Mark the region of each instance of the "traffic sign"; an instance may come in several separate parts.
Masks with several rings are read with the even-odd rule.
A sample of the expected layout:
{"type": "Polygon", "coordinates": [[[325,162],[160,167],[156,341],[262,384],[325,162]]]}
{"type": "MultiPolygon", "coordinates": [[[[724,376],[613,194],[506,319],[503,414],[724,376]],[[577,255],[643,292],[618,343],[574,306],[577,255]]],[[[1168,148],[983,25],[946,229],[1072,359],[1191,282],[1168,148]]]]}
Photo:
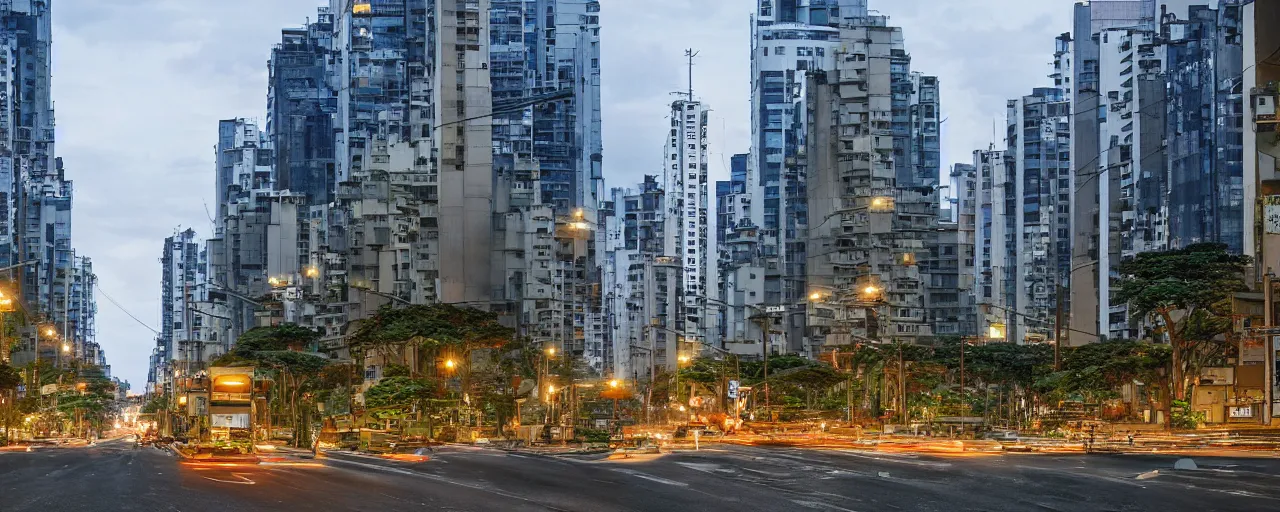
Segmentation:
{"type": "Polygon", "coordinates": [[[727,397],[733,399],[737,399],[739,392],[739,381],[735,380],[730,380],[728,383],[727,397]]]}
{"type": "Polygon", "coordinates": [[[765,310],[767,314],[768,313],[781,313],[786,311],[786,306],[766,306],[765,310]]]}

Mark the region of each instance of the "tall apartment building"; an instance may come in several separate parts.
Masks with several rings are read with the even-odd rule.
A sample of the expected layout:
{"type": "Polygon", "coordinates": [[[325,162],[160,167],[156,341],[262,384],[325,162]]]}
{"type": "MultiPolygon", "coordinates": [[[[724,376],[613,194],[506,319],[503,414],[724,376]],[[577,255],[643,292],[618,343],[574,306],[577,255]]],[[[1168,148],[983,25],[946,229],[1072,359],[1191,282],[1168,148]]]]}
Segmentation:
{"type": "Polygon", "coordinates": [[[808,76],[817,72],[834,68],[841,41],[839,25],[867,17],[866,0],[793,1],[758,0],[753,18],[751,57],[751,114],[752,139],[746,184],[752,200],[750,212],[761,246],[759,258],[749,265],[763,267],[763,294],[754,297],[731,294],[721,296],[740,312],[749,309],[760,310],[770,306],[787,308],[777,328],[781,331],[788,351],[808,351],[802,303],[809,293],[806,286],[807,242],[805,233],[817,219],[809,212],[807,174],[801,154],[809,138],[806,110],[808,76]]]}
{"type": "MultiPolygon", "coordinates": [[[[12,359],[19,364],[39,358],[49,360],[82,357],[95,347],[94,333],[91,267],[75,256],[71,238],[72,182],[68,179],[62,160],[55,156],[55,123],[51,87],[52,20],[49,0],[0,2],[0,90],[5,91],[0,96],[0,267],[11,267],[3,276],[14,283],[29,321],[55,327],[61,340],[54,342],[40,341],[34,328],[23,329],[20,354],[16,348],[12,359]],[[67,344],[68,356],[61,356],[59,344],[67,344]]],[[[92,350],[95,362],[102,351],[92,350]]]]}
{"type": "Polygon", "coordinates": [[[69,339],[75,344],[71,347],[72,355],[86,364],[105,365],[105,356],[96,338],[96,323],[97,307],[95,295],[95,289],[97,285],[97,277],[93,269],[92,260],[88,257],[79,256],[74,258],[70,288],[71,303],[68,307],[68,325],[69,339]]]}
{"type": "MultiPolygon", "coordinates": [[[[215,150],[216,174],[215,196],[219,201],[213,237],[208,240],[209,287],[221,298],[225,297],[230,319],[229,339],[225,340],[228,350],[235,337],[257,325],[256,316],[257,307],[250,298],[263,297],[269,288],[264,226],[259,220],[272,214],[265,198],[273,196],[276,182],[274,169],[275,153],[271,142],[254,121],[238,118],[220,121],[218,128],[219,139],[215,150]]],[[[296,252],[296,238],[291,245],[296,252]]]]}
{"type": "MultiPolygon", "coordinates": [[[[596,0],[491,0],[489,8],[489,74],[494,114],[491,118],[494,174],[500,176],[535,161],[541,174],[538,184],[539,204],[552,208],[554,217],[574,225],[587,222],[595,239],[586,250],[593,255],[579,285],[566,283],[568,289],[586,292],[565,298],[566,304],[545,303],[553,307],[569,307],[573,303],[583,304],[583,310],[573,312],[574,322],[581,324],[581,348],[589,359],[603,367],[609,330],[596,291],[601,284],[604,252],[594,249],[605,245],[604,229],[597,229],[608,216],[599,210],[605,194],[602,169],[600,53],[600,3],[596,0]],[[554,96],[555,101],[537,101],[554,96]]],[[[494,282],[495,294],[509,300],[518,292],[501,283],[494,282]]],[[[587,233],[583,230],[576,230],[575,237],[587,233]]]]}
{"type": "Polygon", "coordinates": [[[490,73],[495,114],[492,119],[495,169],[510,169],[521,159],[536,159],[542,168],[542,203],[553,207],[557,215],[566,215],[579,208],[587,209],[586,215],[595,218],[594,212],[603,198],[600,59],[600,2],[596,0],[490,0],[488,12],[490,73]],[[563,100],[515,108],[502,108],[537,96],[556,92],[567,93],[563,100]]]}
{"type": "Polygon", "coordinates": [[[977,335],[988,335],[1006,330],[1006,326],[1015,322],[1016,268],[1010,267],[1017,262],[1016,246],[1017,220],[1014,165],[1005,151],[992,149],[975,151],[973,158],[974,177],[972,181],[974,193],[974,292],[976,304],[980,304],[977,335]]]}
{"type": "Polygon", "coordinates": [[[1071,185],[1075,195],[1072,200],[1072,255],[1070,271],[1070,330],[1066,340],[1071,346],[1091,342],[1105,336],[1128,337],[1127,313],[1122,305],[1113,306],[1111,285],[1114,270],[1120,259],[1120,175],[1126,168],[1131,182],[1134,156],[1133,132],[1155,124],[1143,122],[1144,115],[1133,113],[1157,114],[1157,109],[1140,110],[1134,103],[1136,96],[1137,51],[1154,27],[1154,2],[1114,0],[1097,0],[1075,4],[1073,15],[1073,37],[1070,50],[1072,95],[1071,149],[1074,174],[1071,185]]]}
{"type": "Polygon", "coordinates": [[[1245,234],[1242,166],[1243,97],[1241,81],[1243,52],[1241,45],[1239,1],[1223,1],[1213,5],[1194,5],[1183,11],[1162,10],[1159,27],[1167,96],[1164,106],[1165,132],[1167,140],[1168,246],[1177,247],[1204,242],[1224,243],[1234,252],[1242,254],[1245,234]]]}
{"type": "Polygon", "coordinates": [[[274,145],[274,164],[279,189],[305,194],[309,204],[328,204],[334,196],[335,177],[333,117],[337,109],[337,97],[329,78],[333,48],[334,16],[328,7],[319,7],[315,21],[298,28],[287,28],[282,31],[281,42],[272,49],[269,65],[269,81],[266,125],[265,132],[274,145]]]}
{"type": "Polygon", "coordinates": [[[713,328],[714,316],[709,315],[708,294],[714,294],[715,273],[716,267],[711,264],[709,237],[707,137],[708,112],[700,101],[680,100],[671,105],[671,125],[665,150],[663,187],[665,204],[663,214],[666,225],[662,256],[675,257],[683,271],[677,293],[681,298],[674,328],[689,339],[710,343],[715,335],[713,328]]]}
{"type": "Polygon", "coordinates": [[[717,310],[719,336],[723,347],[739,355],[759,356],[760,348],[753,345],[761,341],[760,323],[749,320],[759,312],[743,305],[760,303],[764,295],[764,281],[765,271],[759,243],[759,227],[752,221],[752,189],[748,188],[748,153],[732,156],[730,180],[716,182],[717,204],[717,289],[719,300],[707,306],[717,310]]]}
{"type": "Polygon", "coordinates": [[[683,336],[683,286],[684,266],[681,257],[666,254],[668,241],[680,235],[669,231],[667,194],[657,176],[646,176],[638,189],[615,188],[611,191],[613,215],[606,223],[608,242],[603,260],[614,263],[604,279],[610,286],[604,293],[605,307],[611,333],[613,360],[612,375],[641,380],[650,379],[652,368],[675,369],[681,349],[678,339],[683,336]]]}
{"type": "Polygon", "coordinates": [[[1006,179],[995,187],[1003,185],[1006,198],[1012,198],[1012,209],[1006,211],[1007,242],[1012,249],[1012,260],[1004,264],[1009,269],[1016,269],[1010,276],[1011,292],[1000,306],[1012,308],[1005,333],[1008,341],[1021,343],[1050,341],[1056,337],[1059,299],[1065,309],[1066,278],[1070,269],[1070,218],[1071,190],[1070,127],[1071,105],[1060,88],[1035,88],[1032,94],[1008,101],[1006,123],[1006,179]]]}
{"type": "Polygon", "coordinates": [[[199,360],[199,354],[193,353],[195,315],[192,310],[192,303],[198,279],[200,244],[193,229],[187,229],[165,239],[160,261],[162,269],[161,290],[161,318],[160,329],[152,355],[152,373],[154,380],[149,378],[151,389],[159,389],[165,392],[171,391],[173,380],[179,372],[192,370],[191,363],[199,360]]]}
{"type": "Polygon", "coordinates": [[[841,345],[864,339],[892,339],[915,343],[932,339],[931,327],[926,318],[925,290],[919,262],[937,222],[936,188],[922,183],[917,186],[915,172],[901,172],[898,165],[912,166],[912,156],[897,159],[894,152],[911,146],[910,76],[901,28],[887,26],[885,17],[873,17],[839,30],[841,47],[833,69],[811,76],[807,87],[808,133],[807,145],[808,213],[814,226],[808,233],[808,320],[816,338],[828,345],[841,345]],[[907,131],[895,130],[895,115],[907,120],[907,131]],[[899,186],[898,178],[913,180],[899,186]]]}
{"type": "Polygon", "coordinates": [[[926,300],[932,332],[936,337],[958,337],[980,334],[975,286],[977,276],[974,269],[976,258],[975,248],[977,189],[977,167],[967,164],[955,164],[950,174],[954,189],[954,200],[940,217],[935,244],[930,247],[930,253],[922,263],[928,276],[926,287],[926,300]]]}

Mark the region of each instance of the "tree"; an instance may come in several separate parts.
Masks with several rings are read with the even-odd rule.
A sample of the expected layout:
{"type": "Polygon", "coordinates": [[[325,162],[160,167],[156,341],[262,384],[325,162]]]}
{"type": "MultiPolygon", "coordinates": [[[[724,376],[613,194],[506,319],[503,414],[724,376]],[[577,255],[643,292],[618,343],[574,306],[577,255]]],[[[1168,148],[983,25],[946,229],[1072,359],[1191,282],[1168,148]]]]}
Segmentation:
{"type": "Polygon", "coordinates": [[[256,327],[240,335],[230,353],[246,357],[258,352],[271,351],[315,351],[315,344],[323,333],[290,323],[277,326],[265,327],[256,327]]]}
{"type": "Polygon", "coordinates": [[[232,366],[249,365],[275,370],[276,376],[271,402],[284,413],[287,425],[294,429],[293,441],[296,446],[307,443],[310,434],[308,414],[315,408],[308,407],[321,387],[321,373],[330,363],[329,359],[313,351],[322,333],[293,324],[283,324],[278,326],[254,328],[241,335],[231,351],[214,361],[215,366],[232,366]]]}
{"type": "Polygon", "coordinates": [[[1169,374],[1172,352],[1172,346],[1125,340],[1112,340],[1069,349],[1063,352],[1062,370],[1039,379],[1035,385],[1037,391],[1062,399],[1077,399],[1085,401],[1100,401],[1119,396],[1119,386],[1139,381],[1145,384],[1143,388],[1149,402],[1165,411],[1166,417],[1171,417],[1169,393],[1171,380],[1169,374]]]}
{"type": "Polygon", "coordinates": [[[467,345],[473,348],[484,347],[496,348],[508,343],[514,334],[513,330],[501,325],[496,314],[472,308],[461,308],[448,304],[431,304],[427,305],[417,305],[401,308],[385,307],[372,317],[360,323],[348,340],[352,348],[364,350],[399,346],[415,340],[426,348],[467,345]]]}
{"type": "Polygon", "coordinates": [[[100,431],[108,413],[112,408],[115,397],[115,384],[107,378],[103,370],[95,366],[87,366],[80,369],[74,389],[59,392],[56,403],[58,411],[77,420],[77,425],[80,435],[85,435],[84,427],[89,427],[100,431]]]}
{"type": "Polygon", "coordinates": [[[0,411],[0,415],[3,415],[3,420],[0,425],[4,427],[5,433],[4,441],[0,445],[7,444],[12,440],[11,430],[15,413],[16,389],[23,383],[20,371],[6,363],[0,362],[0,401],[4,401],[4,406],[0,411]]]}
{"type": "MultiPolygon", "coordinates": [[[[537,351],[523,343],[511,350],[515,331],[502,325],[497,314],[473,308],[462,308],[448,304],[431,304],[403,307],[384,307],[371,318],[361,321],[347,340],[355,358],[359,359],[363,353],[373,352],[382,354],[386,360],[409,364],[413,370],[406,378],[421,379],[423,373],[435,378],[434,372],[424,372],[415,363],[424,360],[433,364],[443,351],[456,366],[450,365],[447,370],[459,378],[460,388],[457,398],[467,397],[483,411],[492,410],[500,420],[507,411],[514,409],[514,392],[508,379],[496,378],[492,365],[525,372],[525,363],[536,359],[537,351]],[[488,360],[476,358],[482,365],[472,369],[473,353],[480,350],[490,350],[488,360]],[[418,348],[418,361],[409,361],[404,358],[410,345],[418,348]],[[477,372],[476,379],[472,378],[473,369],[477,372]]],[[[424,412],[430,420],[438,400],[424,400],[424,412]]]]}
{"type": "Polygon", "coordinates": [[[1229,254],[1224,244],[1195,244],[1179,250],[1143,253],[1132,259],[1122,262],[1119,268],[1120,279],[1117,296],[1119,301],[1128,303],[1134,315],[1143,318],[1157,318],[1160,324],[1157,334],[1163,334],[1172,349],[1171,353],[1173,397],[1178,400],[1185,399],[1201,366],[1208,359],[1220,354],[1224,344],[1222,336],[1230,332],[1229,302],[1234,293],[1247,290],[1243,273],[1252,260],[1248,256],[1229,254]]]}

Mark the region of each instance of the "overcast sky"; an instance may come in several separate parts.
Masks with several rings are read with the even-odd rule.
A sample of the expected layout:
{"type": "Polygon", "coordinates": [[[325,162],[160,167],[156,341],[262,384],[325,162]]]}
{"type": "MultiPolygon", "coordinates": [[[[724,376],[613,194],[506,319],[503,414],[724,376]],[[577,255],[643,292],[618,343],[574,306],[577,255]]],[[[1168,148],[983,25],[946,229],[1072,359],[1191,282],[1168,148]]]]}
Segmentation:
{"type": "MultiPolygon", "coordinates": [[[[57,118],[57,155],[63,157],[76,191],[72,237],[79,254],[92,256],[102,289],[150,328],[159,326],[160,259],[163,238],[191,226],[203,237],[209,236],[214,176],[213,152],[219,119],[242,117],[264,119],[268,55],[284,26],[300,26],[322,2],[315,0],[58,0],[54,2],[54,94],[57,118]]],[[[609,186],[632,186],[644,174],[660,171],[670,93],[687,87],[682,50],[691,47],[701,52],[694,73],[695,93],[711,107],[711,179],[727,179],[728,156],[749,150],[749,17],[756,0],[602,0],[605,176],[609,186]]],[[[944,165],[971,161],[970,151],[990,145],[994,122],[1002,133],[1005,101],[1047,84],[1055,36],[1070,29],[1071,0],[870,0],[871,7],[890,17],[890,24],[903,27],[914,70],[941,77],[944,165]]],[[[128,380],[141,392],[155,335],[99,294],[98,335],[115,375],[128,380]]]]}

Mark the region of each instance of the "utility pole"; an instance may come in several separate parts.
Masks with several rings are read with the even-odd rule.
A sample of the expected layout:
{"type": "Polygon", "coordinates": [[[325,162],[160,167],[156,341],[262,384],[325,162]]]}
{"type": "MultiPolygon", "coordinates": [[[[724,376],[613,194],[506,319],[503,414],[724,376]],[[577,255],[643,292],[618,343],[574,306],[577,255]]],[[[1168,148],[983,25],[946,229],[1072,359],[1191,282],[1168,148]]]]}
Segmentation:
{"type": "Polygon", "coordinates": [[[761,336],[763,371],[762,381],[764,394],[766,411],[768,411],[770,406],[770,399],[768,379],[769,341],[769,324],[767,316],[761,316],[758,320],[762,332],[761,336]]]}
{"type": "Polygon", "coordinates": [[[965,402],[966,395],[965,384],[965,347],[967,344],[967,339],[962,338],[960,342],[959,363],[959,388],[962,404],[967,411],[967,405],[965,402]]]}
{"type": "Polygon", "coordinates": [[[1274,337],[1271,332],[1275,325],[1274,304],[1274,275],[1269,268],[1264,276],[1264,325],[1267,329],[1263,339],[1264,351],[1264,401],[1262,415],[1262,421],[1264,425],[1272,425],[1275,373],[1276,372],[1275,361],[1274,337]]]}
{"type": "Polygon", "coordinates": [[[903,351],[903,346],[900,342],[898,345],[898,392],[899,414],[901,421],[905,424],[908,420],[906,408],[907,408],[906,396],[905,373],[905,363],[903,351]]]}
{"type": "Polygon", "coordinates": [[[1055,372],[1061,370],[1061,351],[1064,315],[1064,287],[1058,282],[1057,289],[1056,314],[1054,346],[1054,368],[1055,372]]]}
{"type": "MultiPolygon", "coordinates": [[[[73,248],[68,267],[64,269],[63,273],[64,291],[63,312],[62,347],[55,347],[55,350],[58,355],[58,360],[61,362],[63,358],[63,354],[68,352],[69,336],[69,314],[70,284],[75,264],[75,254],[73,248]]],[[[69,366],[70,361],[62,366],[69,366]]]]}

